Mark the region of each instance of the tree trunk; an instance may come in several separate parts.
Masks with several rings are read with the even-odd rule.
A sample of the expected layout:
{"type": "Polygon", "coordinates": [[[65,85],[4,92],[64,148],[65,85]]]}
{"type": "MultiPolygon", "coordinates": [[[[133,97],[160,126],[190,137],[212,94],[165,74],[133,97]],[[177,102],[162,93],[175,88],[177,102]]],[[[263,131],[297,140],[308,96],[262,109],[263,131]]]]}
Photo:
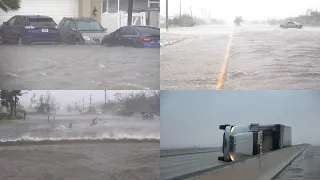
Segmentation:
{"type": "Polygon", "coordinates": [[[17,95],[15,95],[14,106],[14,116],[16,116],[16,111],[17,99],[17,95]]]}

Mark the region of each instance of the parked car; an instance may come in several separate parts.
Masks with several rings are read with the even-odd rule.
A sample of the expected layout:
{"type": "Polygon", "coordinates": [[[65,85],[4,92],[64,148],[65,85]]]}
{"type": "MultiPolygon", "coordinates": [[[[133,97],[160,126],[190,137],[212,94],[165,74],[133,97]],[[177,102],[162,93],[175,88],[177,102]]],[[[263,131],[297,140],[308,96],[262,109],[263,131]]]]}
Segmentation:
{"type": "Polygon", "coordinates": [[[18,45],[26,45],[36,43],[55,43],[55,44],[60,42],[60,35],[58,26],[52,18],[48,16],[32,15],[18,15],[11,18],[0,27],[0,43],[12,42],[18,45]]]}
{"type": "Polygon", "coordinates": [[[100,44],[103,37],[108,34],[106,29],[102,27],[100,23],[93,19],[89,18],[63,18],[59,24],[60,33],[62,41],[62,42],[79,45],[80,44],[100,44]]]}
{"type": "Polygon", "coordinates": [[[160,47],[160,29],[155,27],[145,26],[125,26],[118,29],[110,34],[105,36],[102,40],[101,45],[114,46],[122,46],[143,47],[160,47]]]}
{"type": "Polygon", "coordinates": [[[280,27],[283,29],[292,28],[296,28],[300,29],[304,26],[301,24],[296,22],[290,21],[288,22],[286,22],[282,24],[280,24],[280,27]]]}

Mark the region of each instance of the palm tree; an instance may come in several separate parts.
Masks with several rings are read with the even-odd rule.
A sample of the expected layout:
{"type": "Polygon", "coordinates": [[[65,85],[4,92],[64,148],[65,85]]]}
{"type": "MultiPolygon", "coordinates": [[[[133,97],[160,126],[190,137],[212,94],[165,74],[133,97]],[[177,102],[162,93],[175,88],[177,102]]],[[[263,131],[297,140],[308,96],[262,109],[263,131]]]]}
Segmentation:
{"type": "Polygon", "coordinates": [[[6,12],[11,11],[15,11],[19,9],[20,9],[20,0],[0,0],[0,9],[6,12]]]}
{"type": "Polygon", "coordinates": [[[234,24],[238,26],[240,26],[240,25],[244,20],[243,21],[242,16],[237,16],[234,21],[234,24]]]}
{"type": "Polygon", "coordinates": [[[19,100],[18,96],[22,96],[22,94],[21,90],[1,90],[0,97],[1,95],[1,105],[6,107],[9,108],[10,106],[10,114],[12,115],[16,115],[16,107],[19,100]]]}

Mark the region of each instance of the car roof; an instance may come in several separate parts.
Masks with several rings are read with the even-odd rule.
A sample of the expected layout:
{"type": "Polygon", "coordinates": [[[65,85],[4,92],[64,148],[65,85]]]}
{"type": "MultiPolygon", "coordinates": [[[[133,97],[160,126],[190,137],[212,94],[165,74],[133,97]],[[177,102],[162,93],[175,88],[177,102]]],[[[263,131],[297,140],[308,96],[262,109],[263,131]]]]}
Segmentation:
{"type": "Polygon", "coordinates": [[[64,19],[68,19],[77,20],[86,20],[91,21],[89,20],[93,21],[97,21],[95,19],[89,18],[84,17],[80,18],[66,17],[62,18],[64,19]]]}
{"type": "Polygon", "coordinates": [[[29,18],[52,18],[52,17],[44,15],[16,15],[19,16],[23,16],[29,18]]]}
{"type": "Polygon", "coordinates": [[[127,26],[122,26],[125,27],[134,27],[132,28],[136,27],[140,28],[138,27],[147,28],[159,29],[159,28],[151,26],[139,25],[131,25],[127,26]]]}

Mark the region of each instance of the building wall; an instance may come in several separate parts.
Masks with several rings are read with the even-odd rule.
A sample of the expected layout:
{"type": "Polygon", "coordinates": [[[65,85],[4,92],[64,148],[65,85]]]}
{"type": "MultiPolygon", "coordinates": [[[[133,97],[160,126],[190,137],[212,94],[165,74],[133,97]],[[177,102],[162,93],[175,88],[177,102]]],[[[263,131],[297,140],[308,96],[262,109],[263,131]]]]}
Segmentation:
{"type": "MultiPolygon", "coordinates": [[[[106,9],[108,13],[116,13],[118,10],[118,0],[109,0],[109,4],[108,2],[109,7],[108,9],[107,3],[104,3],[105,7],[106,6],[105,10],[106,9]]],[[[134,0],[133,5],[133,9],[148,8],[148,0],[134,0]]],[[[120,0],[120,11],[127,11],[128,9],[128,5],[129,1],[127,0],[120,0]]]]}
{"type": "Polygon", "coordinates": [[[102,7],[102,0],[79,0],[79,17],[93,18],[94,19],[101,23],[102,7]],[[98,11],[96,16],[93,15],[93,11],[95,7],[98,11]]]}

